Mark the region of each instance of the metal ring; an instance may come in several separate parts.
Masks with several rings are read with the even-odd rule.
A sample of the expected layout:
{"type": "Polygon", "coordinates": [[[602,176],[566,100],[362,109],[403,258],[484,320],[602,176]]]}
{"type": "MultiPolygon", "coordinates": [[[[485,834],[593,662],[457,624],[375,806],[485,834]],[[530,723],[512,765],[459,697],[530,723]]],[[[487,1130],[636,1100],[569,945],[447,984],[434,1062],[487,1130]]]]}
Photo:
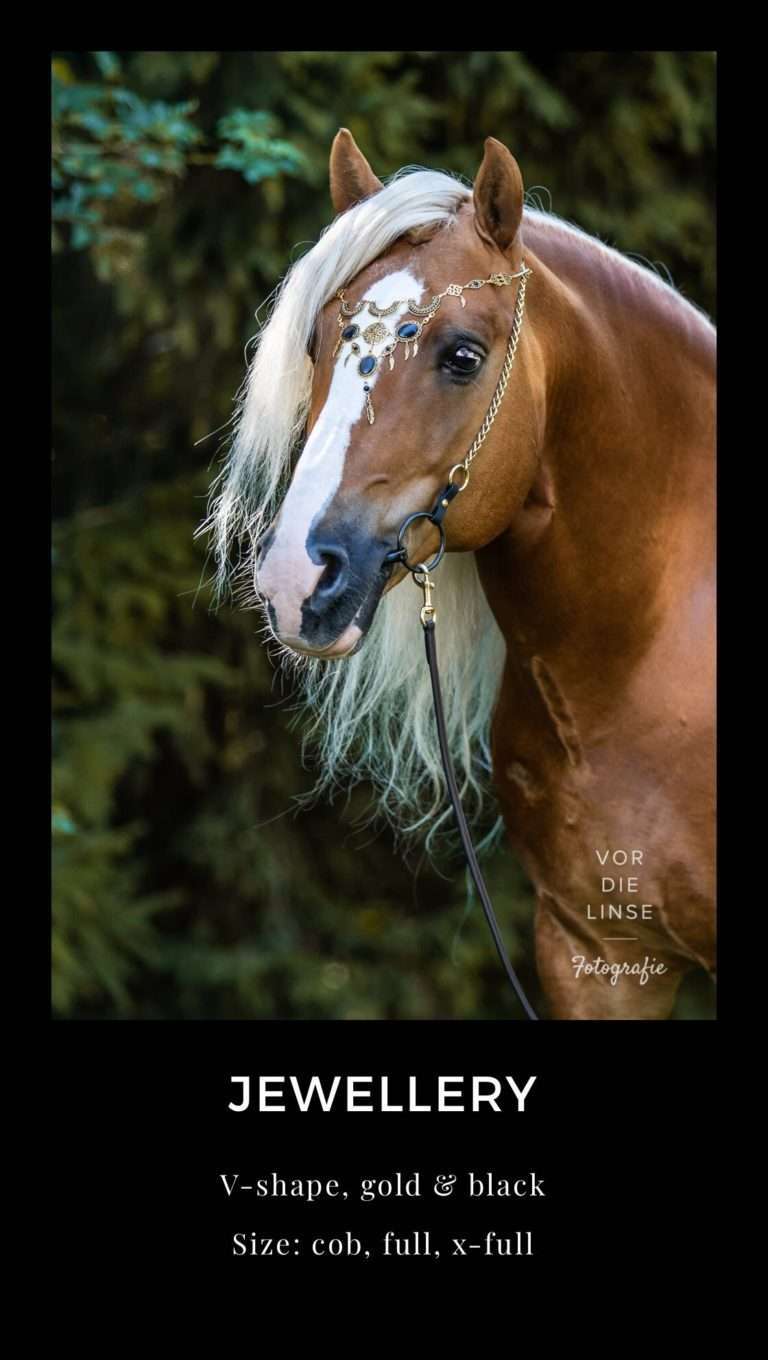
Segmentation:
{"type": "Polygon", "coordinates": [[[398,548],[403,554],[402,560],[407,570],[412,572],[423,570],[428,573],[434,570],[441,560],[446,548],[445,530],[442,523],[435,523],[431,512],[414,512],[403,521],[398,532],[397,539],[398,548]],[[428,563],[420,562],[415,565],[409,563],[403,541],[404,534],[413,522],[422,518],[426,519],[438,530],[440,537],[439,547],[433,559],[428,563]]]}
{"type": "Polygon", "coordinates": [[[449,474],[448,481],[448,485],[458,485],[458,490],[463,491],[466,487],[470,478],[470,470],[463,462],[453,466],[449,474]],[[461,470],[464,474],[464,480],[459,484],[454,481],[454,474],[461,470]]]}

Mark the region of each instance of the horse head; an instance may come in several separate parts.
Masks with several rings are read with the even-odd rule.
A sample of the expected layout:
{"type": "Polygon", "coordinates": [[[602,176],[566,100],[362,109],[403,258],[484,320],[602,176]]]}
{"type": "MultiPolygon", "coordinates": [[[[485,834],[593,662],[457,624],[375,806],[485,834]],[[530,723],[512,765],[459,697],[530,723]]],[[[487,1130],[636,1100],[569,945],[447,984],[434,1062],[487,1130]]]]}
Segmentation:
{"type": "MultiPolygon", "coordinates": [[[[524,267],[522,242],[523,184],[516,161],[502,144],[489,137],[472,192],[458,181],[434,172],[412,171],[383,186],[346,129],[334,139],[330,161],[331,196],[338,216],[316,247],[291,270],[263,339],[251,379],[258,385],[266,426],[285,383],[285,400],[298,408],[292,426],[300,451],[278,512],[265,524],[263,512],[251,521],[254,580],[276,639],[298,654],[326,659],[346,657],[360,648],[379,603],[407,574],[402,562],[393,561],[399,527],[408,514],[429,509],[482,426],[498,383],[514,321],[519,276],[524,267]]],[[[473,551],[495,539],[507,526],[531,484],[536,464],[536,417],[529,359],[513,371],[509,397],[500,409],[473,475],[474,497],[456,497],[445,523],[448,550],[473,551]]],[[[438,546],[438,529],[423,516],[407,534],[407,556],[411,563],[426,560],[438,546]]],[[[258,418],[245,400],[244,424],[252,439],[258,418]]],[[[468,477],[462,469],[454,478],[462,489],[468,477]]]]}

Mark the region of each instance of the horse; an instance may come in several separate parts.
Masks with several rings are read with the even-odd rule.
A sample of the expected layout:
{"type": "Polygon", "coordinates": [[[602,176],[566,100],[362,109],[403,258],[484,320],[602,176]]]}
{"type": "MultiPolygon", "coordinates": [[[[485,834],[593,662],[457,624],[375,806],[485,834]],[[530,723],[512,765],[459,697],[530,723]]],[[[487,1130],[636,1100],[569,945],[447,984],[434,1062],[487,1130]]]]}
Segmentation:
{"type": "MultiPolygon", "coordinates": [[[[382,810],[406,831],[434,833],[445,817],[445,783],[436,748],[429,684],[419,639],[418,599],[394,550],[403,518],[432,506],[449,473],[460,488],[442,522],[448,551],[435,577],[447,733],[465,807],[480,816],[492,784],[511,844],[534,886],[536,967],[550,1019],[668,1019],[684,975],[702,967],[714,978],[714,486],[715,329],[707,315],[652,271],[568,222],[527,205],[519,165],[504,144],[489,136],[472,188],[451,174],[409,167],[382,183],[346,128],[330,148],[330,191],[336,217],[281,282],[239,396],[234,440],[215,483],[207,523],[214,533],[219,576],[263,604],[268,634],[301,681],[326,787],[373,779],[382,810]],[[470,473],[456,472],[490,408],[519,305],[521,279],[528,285],[514,368],[470,473]]],[[[438,547],[438,528],[424,515],[408,531],[408,559],[423,563],[438,547]]]]}

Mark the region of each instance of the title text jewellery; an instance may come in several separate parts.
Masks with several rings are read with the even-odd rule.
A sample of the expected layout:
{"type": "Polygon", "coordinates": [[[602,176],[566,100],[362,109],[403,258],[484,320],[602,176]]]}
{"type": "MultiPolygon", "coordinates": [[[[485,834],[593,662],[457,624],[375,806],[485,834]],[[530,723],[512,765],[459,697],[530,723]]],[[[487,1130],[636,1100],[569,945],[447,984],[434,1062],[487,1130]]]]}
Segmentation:
{"type": "Polygon", "coordinates": [[[448,1112],[525,1112],[527,1099],[537,1079],[533,1074],[526,1078],[503,1074],[433,1076],[428,1080],[414,1076],[356,1075],[337,1074],[333,1076],[263,1075],[230,1077],[233,1090],[227,1109],[237,1114],[250,1109],[263,1113],[308,1112],[327,1113],[339,1109],[354,1113],[377,1112],[395,1113],[448,1112]]]}
{"type": "MultiPolygon", "coordinates": [[[[524,279],[531,271],[525,266],[514,274],[495,273],[486,278],[476,278],[463,285],[450,283],[443,292],[433,295],[428,303],[420,304],[411,299],[393,301],[384,307],[367,298],[353,304],[345,299],[345,288],[336,293],[341,303],[338,317],[339,335],[333,354],[334,359],[345,344],[350,346],[344,361],[345,367],[351,356],[357,357],[357,371],[363,379],[373,376],[383,360],[388,359],[390,370],[394,368],[395,352],[399,344],[405,347],[405,359],[418,354],[419,342],[424,328],[433,320],[446,297],[459,297],[462,307],[466,307],[465,290],[478,290],[487,285],[498,287],[506,286],[518,279],[524,279]],[[381,319],[392,315],[404,306],[407,311],[392,331],[381,319]],[[349,319],[359,315],[366,307],[373,320],[367,325],[363,326],[349,319]],[[382,346],[377,354],[373,351],[376,346],[382,346]],[[363,353],[363,346],[368,346],[368,353],[363,353]]],[[[364,385],[367,417],[371,425],[375,419],[370,385],[367,381],[364,385]]]]}

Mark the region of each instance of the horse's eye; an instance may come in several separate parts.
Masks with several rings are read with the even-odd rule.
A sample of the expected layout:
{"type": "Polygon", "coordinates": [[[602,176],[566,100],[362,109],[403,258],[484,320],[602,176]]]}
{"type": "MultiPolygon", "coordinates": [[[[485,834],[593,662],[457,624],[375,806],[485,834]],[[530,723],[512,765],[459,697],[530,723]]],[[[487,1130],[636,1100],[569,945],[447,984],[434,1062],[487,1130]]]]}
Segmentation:
{"type": "Polygon", "coordinates": [[[466,345],[462,345],[448,352],[444,361],[445,366],[449,371],[466,376],[472,375],[478,371],[483,361],[483,356],[473,349],[466,345]]]}

